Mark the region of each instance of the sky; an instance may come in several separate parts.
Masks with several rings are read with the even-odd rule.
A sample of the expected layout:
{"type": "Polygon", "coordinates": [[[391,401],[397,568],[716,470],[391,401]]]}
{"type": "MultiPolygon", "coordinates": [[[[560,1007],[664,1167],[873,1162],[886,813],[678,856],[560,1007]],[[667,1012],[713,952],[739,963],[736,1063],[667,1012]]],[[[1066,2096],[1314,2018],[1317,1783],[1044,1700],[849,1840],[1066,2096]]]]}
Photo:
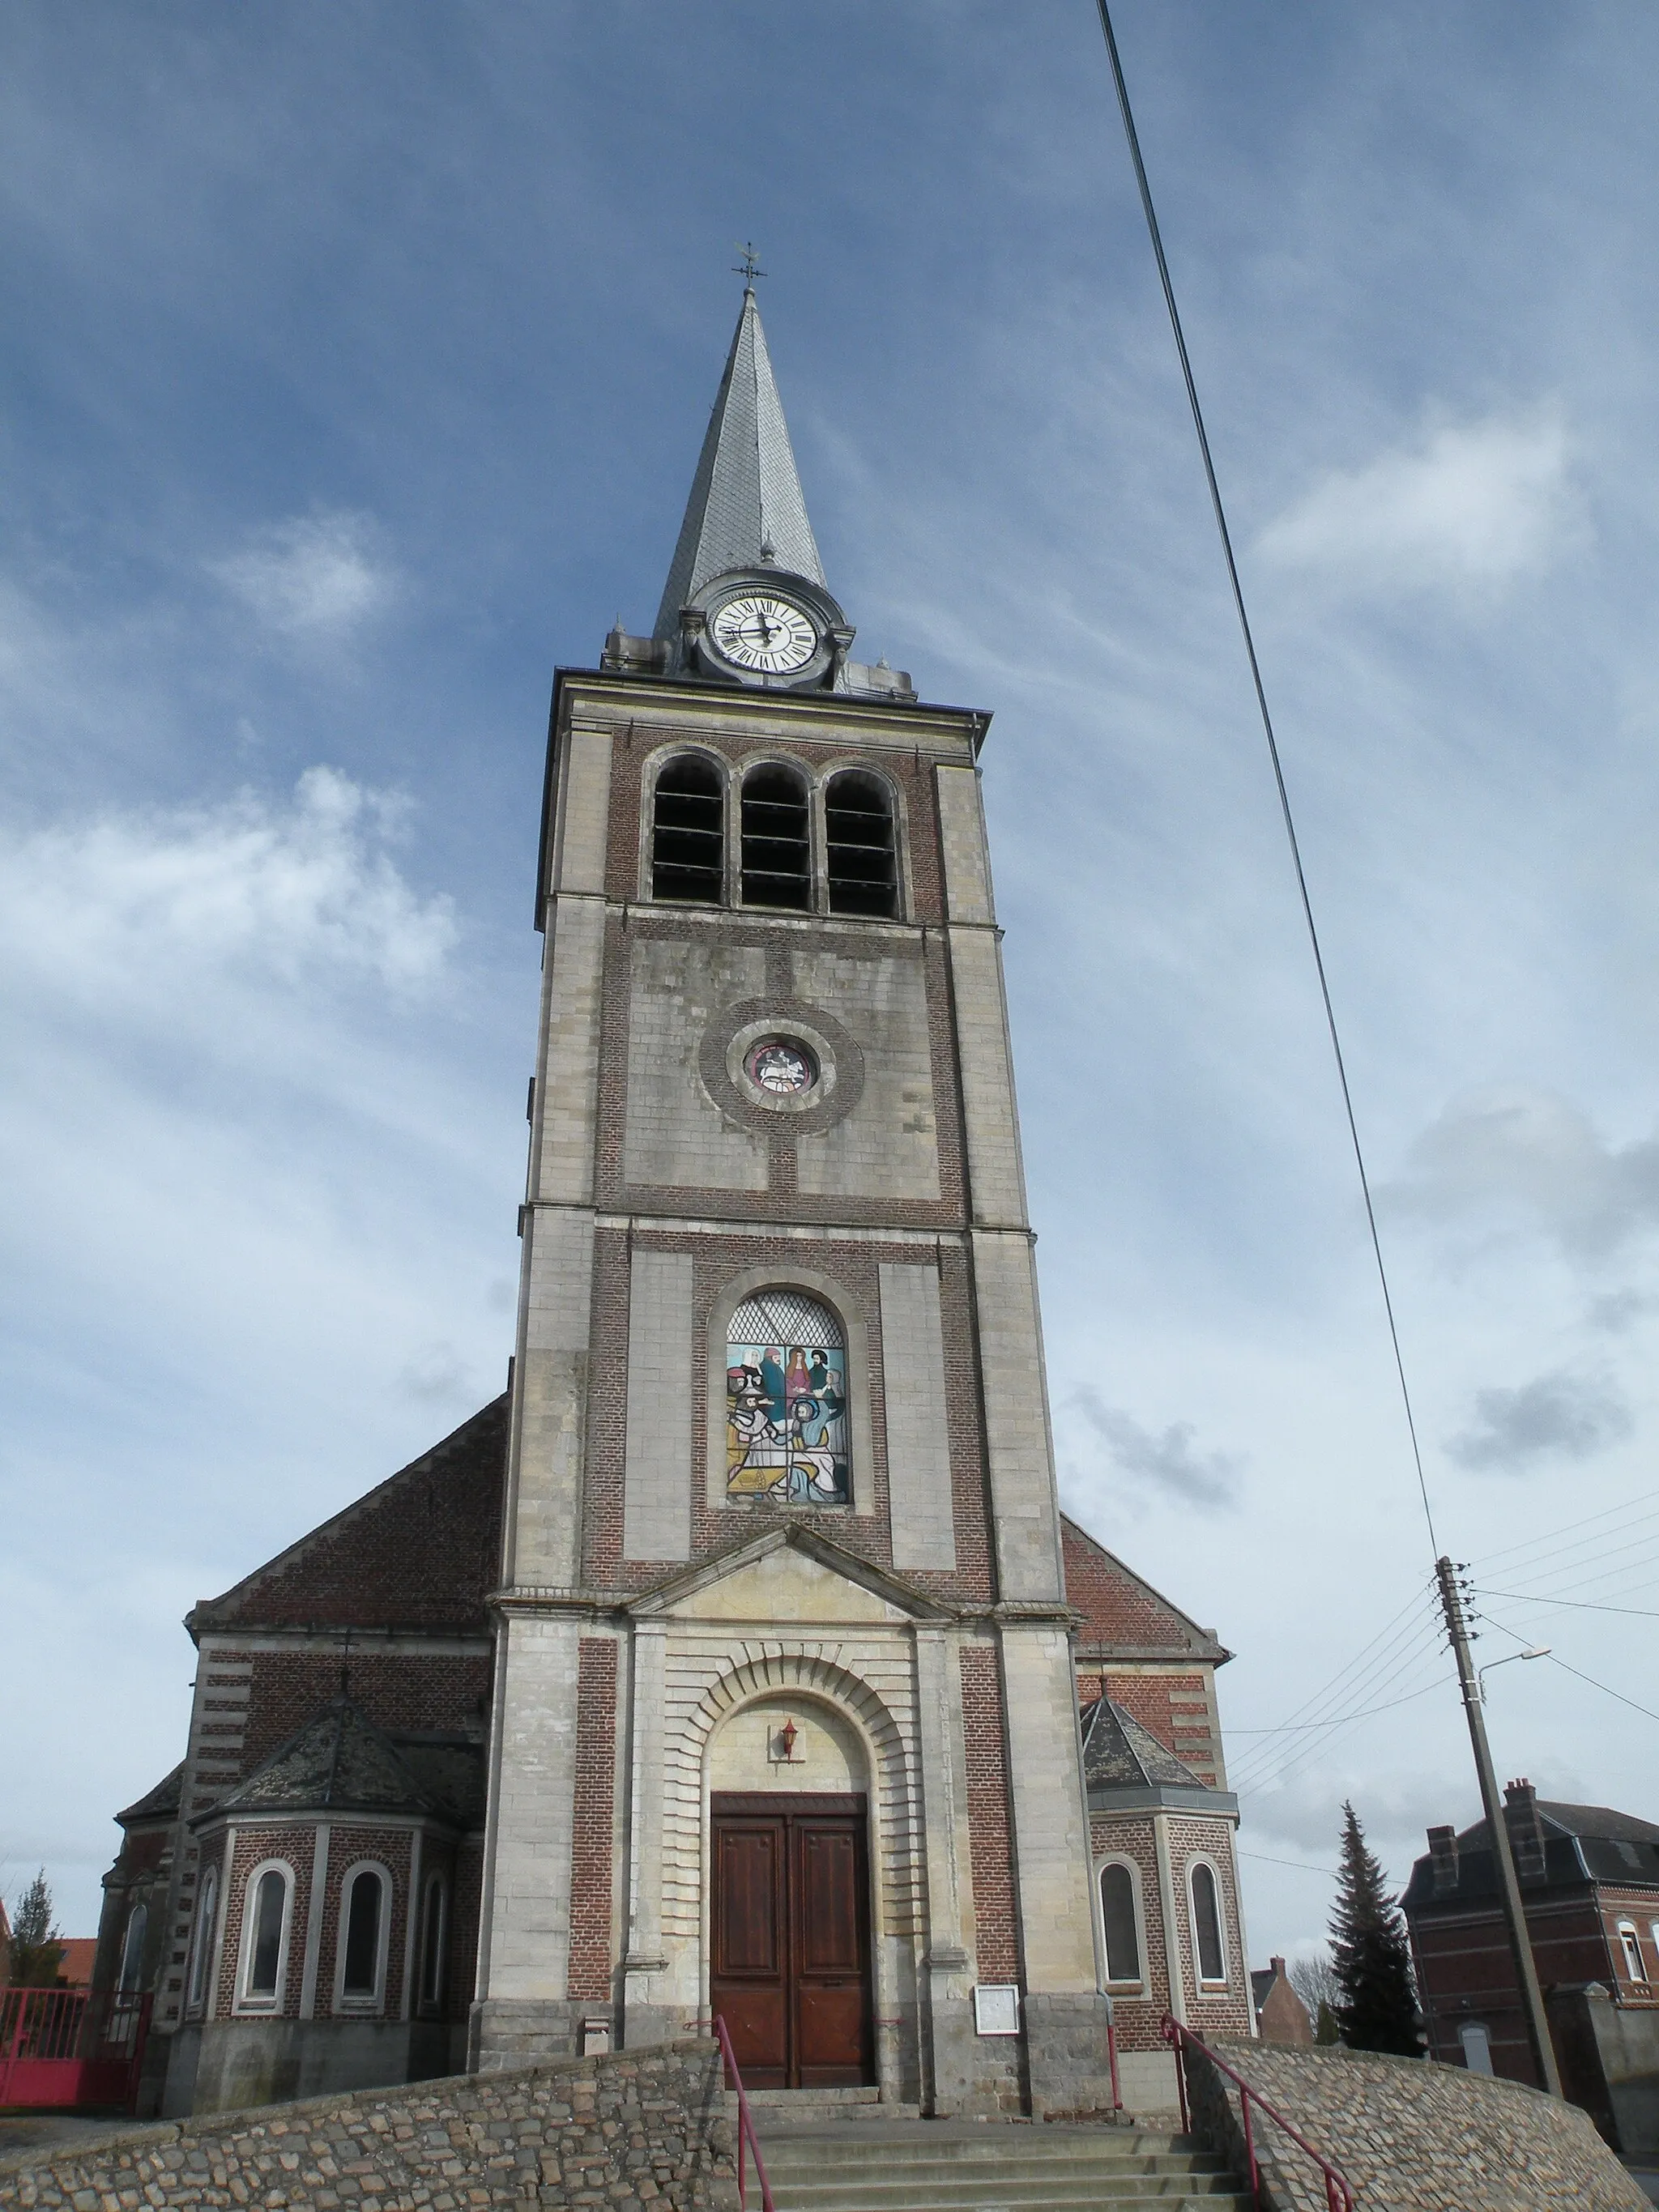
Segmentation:
{"type": "Polygon", "coordinates": [[[535,1011],[534,848],[551,671],[592,662],[613,619],[649,627],[739,300],[736,241],[756,240],[768,333],[827,574],[868,657],[913,671],[923,697],[994,712],[984,763],[1066,1505],[1237,1655],[1221,1676],[1254,1961],[1320,1940],[1345,1796],[1399,1885],[1431,1824],[1479,1812],[1461,1711],[1428,1603],[1436,1551],[1474,1563],[1483,1662],[1549,1644],[1491,1680],[1487,1715],[1501,1775],[1653,1818],[1659,1243],[1659,237],[1651,222],[1659,15],[1631,6],[1118,0],[1117,30],[1258,637],[1373,1181],[1435,1524],[1426,1528],[1308,942],[1095,13],[1085,0],[841,0],[832,8],[410,0],[11,0],[0,35],[4,530],[0,547],[0,1086],[4,1390],[0,1893],[46,1866],[66,1933],[90,1932],[120,1808],[180,1755],[193,1666],[181,1616],[449,1431],[505,1381],[535,1011]]]}

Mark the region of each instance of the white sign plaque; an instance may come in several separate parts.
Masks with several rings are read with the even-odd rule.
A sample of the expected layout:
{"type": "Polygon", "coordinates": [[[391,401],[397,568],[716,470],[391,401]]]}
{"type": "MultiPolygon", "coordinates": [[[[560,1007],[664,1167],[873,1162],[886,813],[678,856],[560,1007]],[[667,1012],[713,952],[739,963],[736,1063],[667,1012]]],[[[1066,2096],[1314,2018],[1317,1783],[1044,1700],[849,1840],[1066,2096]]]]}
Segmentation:
{"type": "Polygon", "coordinates": [[[981,2036],[1017,2036],[1019,2031],[1019,1995],[1017,1984],[975,1984],[974,1995],[976,2033],[981,2036]]]}

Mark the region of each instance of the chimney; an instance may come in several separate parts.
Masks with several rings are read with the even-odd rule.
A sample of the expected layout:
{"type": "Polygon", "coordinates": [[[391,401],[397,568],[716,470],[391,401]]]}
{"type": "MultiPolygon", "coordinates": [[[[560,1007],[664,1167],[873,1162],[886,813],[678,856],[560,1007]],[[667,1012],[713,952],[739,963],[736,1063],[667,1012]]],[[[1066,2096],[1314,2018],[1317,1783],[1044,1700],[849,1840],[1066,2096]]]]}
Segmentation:
{"type": "Polygon", "coordinates": [[[1523,1880],[1541,1880],[1546,1871],[1545,1838],[1538,1810],[1535,1790],[1525,1778],[1505,1784],[1504,1817],[1518,1877],[1523,1880]]]}
{"type": "Polygon", "coordinates": [[[1287,1979],[1285,1960],[1281,1956],[1271,1956],[1269,1963],[1271,1971],[1275,1979],[1281,1980],[1287,1979]]]}
{"type": "Polygon", "coordinates": [[[1451,1825],[1428,1827],[1426,1833],[1431,1853],[1434,1893],[1437,1896],[1456,1890],[1459,1876],[1459,1853],[1456,1831],[1451,1825]]]}

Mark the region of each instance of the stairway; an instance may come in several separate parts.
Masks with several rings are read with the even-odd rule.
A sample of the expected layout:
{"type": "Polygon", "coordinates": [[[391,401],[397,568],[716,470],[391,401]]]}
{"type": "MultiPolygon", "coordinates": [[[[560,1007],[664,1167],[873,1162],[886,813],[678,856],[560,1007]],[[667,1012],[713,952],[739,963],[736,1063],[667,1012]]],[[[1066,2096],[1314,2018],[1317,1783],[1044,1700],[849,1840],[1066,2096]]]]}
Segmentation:
{"type": "Polygon", "coordinates": [[[1114,2206],[1144,2206],[1159,2212],[1248,2212],[1249,2195],[1215,2158],[1182,2137],[1147,2132],[1131,2126],[929,2121],[902,2118],[786,2117],[773,2106],[754,2113],[777,2212],[1097,2212],[1114,2206]]]}

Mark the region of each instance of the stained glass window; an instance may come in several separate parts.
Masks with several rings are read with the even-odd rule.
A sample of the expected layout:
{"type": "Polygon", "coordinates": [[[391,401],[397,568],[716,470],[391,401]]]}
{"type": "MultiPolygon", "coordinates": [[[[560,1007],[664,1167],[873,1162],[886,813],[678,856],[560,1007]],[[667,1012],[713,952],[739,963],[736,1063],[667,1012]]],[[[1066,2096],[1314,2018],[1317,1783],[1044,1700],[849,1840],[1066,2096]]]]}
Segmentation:
{"type": "Polygon", "coordinates": [[[780,1503],[841,1504],[850,1501],[850,1462],[848,1440],[846,1356],[841,1325],[826,1306],[795,1291],[779,1289],[757,1292],[738,1307],[727,1332],[727,1491],[732,1497],[767,1496],[780,1503]]]}

